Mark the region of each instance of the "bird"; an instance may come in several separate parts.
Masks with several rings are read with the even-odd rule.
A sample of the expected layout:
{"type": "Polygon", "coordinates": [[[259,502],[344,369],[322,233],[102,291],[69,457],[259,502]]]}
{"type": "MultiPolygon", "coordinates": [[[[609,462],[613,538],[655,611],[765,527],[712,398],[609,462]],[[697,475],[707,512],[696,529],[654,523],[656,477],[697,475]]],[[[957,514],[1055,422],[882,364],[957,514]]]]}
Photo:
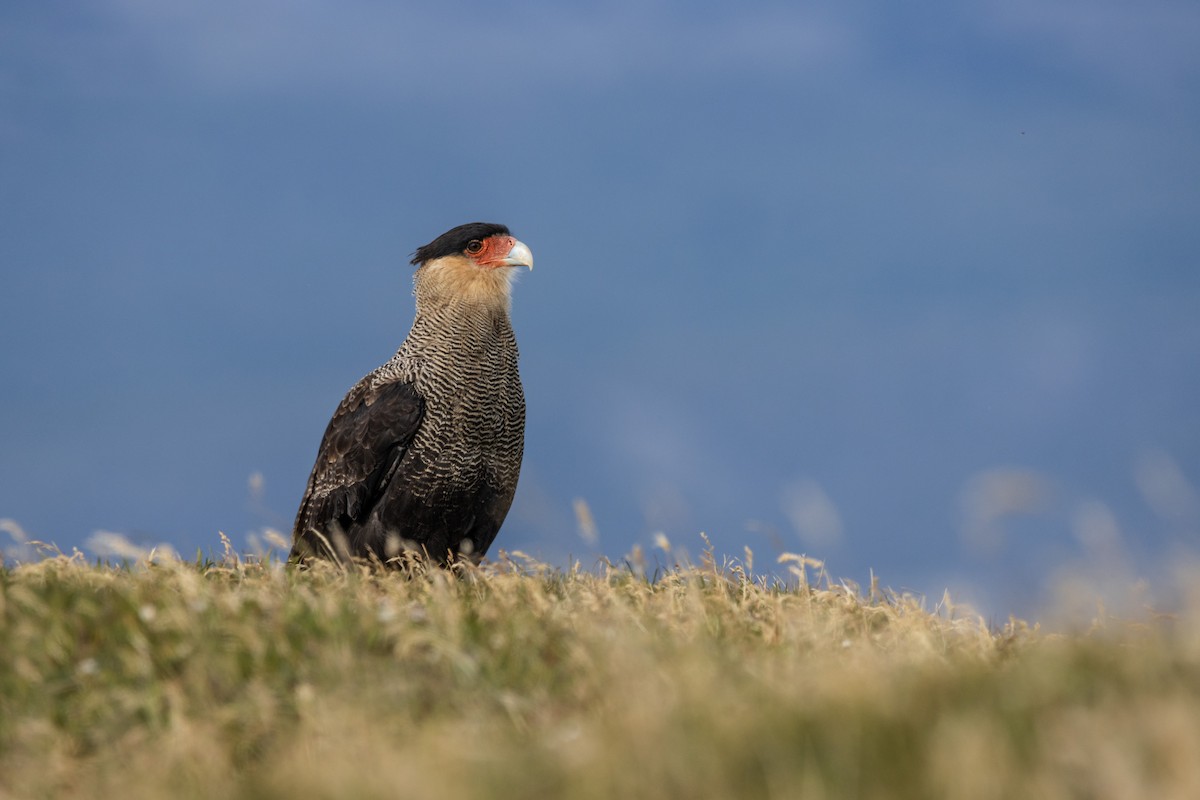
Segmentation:
{"type": "Polygon", "coordinates": [[[392,357],[353,385],[336,409],[326,429],[296,517],[289,562],[304,565],[319,557],[345,563],[355,559],[397,565],[408,552],[443,566],[465,559],[478,564],[494,541],[514,498],[523,456],[526,403],[518,369],[518,348],[511,320],[511,289],[519,267],[533,268],[532,251],[502,224],[477,222],[455,226],[413,253],[415,314],[410,332],[392,357]]]}

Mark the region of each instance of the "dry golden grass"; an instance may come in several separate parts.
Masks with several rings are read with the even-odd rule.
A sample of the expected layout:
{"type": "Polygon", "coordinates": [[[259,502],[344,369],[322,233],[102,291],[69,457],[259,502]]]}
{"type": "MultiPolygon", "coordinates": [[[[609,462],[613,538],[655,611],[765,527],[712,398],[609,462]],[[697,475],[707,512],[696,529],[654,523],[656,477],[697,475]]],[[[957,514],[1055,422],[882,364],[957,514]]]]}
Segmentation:
{"type": "Polygon", "coordinates": [[[785,562],[799,586],[753,577],[738,564],[672,568],[650,581],[624,566],[566,572],[508,557],[488,567],[401,575],[320,568],[301,573],[228,556],[219,563],[187,564],[171,559],[116,568],[60,556],[0,570],[0,797],[239,798],[414,797],[1189,798],[1200,795],[1200,615],[1193,611],[1149,625],[1107,624],[1087,633],[1050,636],[1015,621],[999,631],[945,606],[932,613],[912,599],[828,584],[810,585],[804,560],[785,562]]]}

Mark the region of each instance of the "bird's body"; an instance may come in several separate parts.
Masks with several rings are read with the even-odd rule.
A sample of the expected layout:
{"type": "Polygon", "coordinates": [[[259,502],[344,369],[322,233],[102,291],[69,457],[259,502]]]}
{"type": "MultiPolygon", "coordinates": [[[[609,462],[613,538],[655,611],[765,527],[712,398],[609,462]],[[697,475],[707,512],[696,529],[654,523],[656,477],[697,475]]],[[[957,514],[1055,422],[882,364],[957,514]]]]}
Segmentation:
{"type": "Polygon", "coordinates": [[[533,266],[529,250],[500,225],[474,223],[453,229],[416,252],[413,262],[420,265],[415,278],[416,314],[410,334],[393,357],[354,385],[336,410],[325,433],[293,530],[293,560],[319,556],[391,559],[405,549],[421,551],[442,564],[460,555],[479,560],[491,545],[512,503],[522,460],[525,405],[517,364],[518,352],[509,314],[512,266],[533,266]]]}

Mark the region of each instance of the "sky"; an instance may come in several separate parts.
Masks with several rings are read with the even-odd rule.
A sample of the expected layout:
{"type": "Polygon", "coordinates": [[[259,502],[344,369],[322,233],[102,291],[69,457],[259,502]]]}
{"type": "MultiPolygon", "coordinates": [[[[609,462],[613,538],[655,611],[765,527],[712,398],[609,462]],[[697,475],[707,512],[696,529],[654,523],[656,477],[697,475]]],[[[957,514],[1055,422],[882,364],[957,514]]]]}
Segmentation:
{"type": "Polygon", "coordinates": [[[106,533],[183,552],[220,551],[219,531],[243,549],[290,527],[326,421],[348,387],[394,352],[412,323],[411,251],[463,221],[501,221],[532,248],[538,268],[518,281],[513,305],[528,407],[525,463],[516,501],[496,545],[556,564],[618,561],[640,546],[652,562],[699,556],[707,536],[718,559],[752,552],[756,570],[769,573],[782,552],[821,559],[831,579],[879,583],[939,601],[945,591],[996,619],[1049,607],[1067,586],[1115,603],[1162,604],[1180,566],[1200,560],[1200,47],[1200,6],[1170,1],[983,0],[977,3],[788,2],[438,3],[96,0],[58,3],[9,0],[0,9],[0,546],[12,557],[22,537],[102,554],[106,533]],[[596,533],[578,521],[582,502],[596,533]]]}

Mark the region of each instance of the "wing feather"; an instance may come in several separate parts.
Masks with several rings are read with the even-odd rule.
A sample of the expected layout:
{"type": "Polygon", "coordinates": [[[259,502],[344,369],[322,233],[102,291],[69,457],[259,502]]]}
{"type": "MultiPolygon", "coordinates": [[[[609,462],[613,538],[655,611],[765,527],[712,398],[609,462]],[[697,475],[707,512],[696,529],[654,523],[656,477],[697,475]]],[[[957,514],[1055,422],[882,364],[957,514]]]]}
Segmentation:
{"type": "Polygon", "coordinates": [[[343,533],[364,520],[381,498],[424,418],[424,401],[411,383],[397,381],[376,385],[368,377],[351,389],[332,417],[324,435],[295,524],[292,557],[301,557],[328,548],[331,535],[343,533]]]}

